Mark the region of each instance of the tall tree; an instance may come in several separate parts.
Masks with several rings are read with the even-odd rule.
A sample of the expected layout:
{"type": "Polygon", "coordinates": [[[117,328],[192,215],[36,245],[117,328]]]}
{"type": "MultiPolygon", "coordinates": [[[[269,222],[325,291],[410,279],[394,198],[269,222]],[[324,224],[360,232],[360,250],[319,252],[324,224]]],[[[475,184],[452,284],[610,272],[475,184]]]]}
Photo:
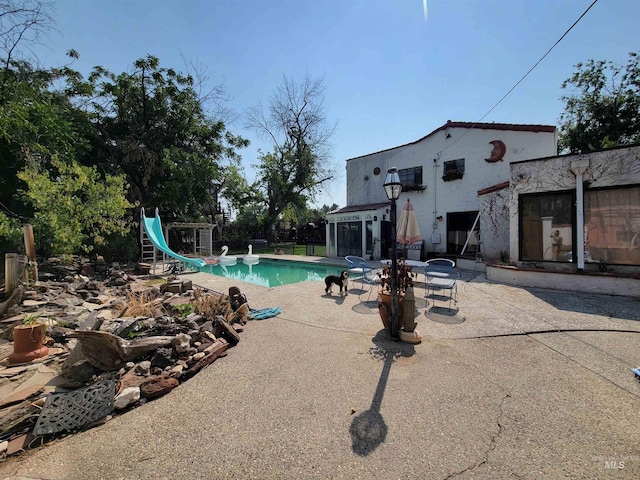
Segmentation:
{"type": "Polygon", "coordinates": [[[626,67],[622,68],[610,61],[595,61],[591,59],[585,64],[580,63],[576,65],[577,71],[562,84],[562,88],[571,91],[560,98],[565,102],[565,110],[560,117],[559,151],[569,153],[589,152],[613,146],[640,142],[640,58],[637,52],[630,52],[626,67]]]}
{"type": "MultiPolygon", "coordinates": [[[[24,142],[35,137],[38,121],[33,121],[37,114],[31,106],[40,102],[33,100],[34,96],[39,95],[48,87],[49,76],[45,71],[35,72],[30,63],[26,60],[29,56],[30,48],[39,42],[53,26],[53,21],[50,15],[51,3],[38,0],[0,0],[0,155],[3,167],[0,171],[0,206],[3,211],[4,232],[9,232],[8,225],[12,222],[11,229],[17,230],[22,213],[20,209],[21,204],[15,196],[16,188],[16,174],[24,165],[23,156],[19,151],[29,147],[24,142]]],[[[48,114],[47,109],[40,108],[40,114],[43,118],[48,114]]]]}
{"type": "Polygon", "coordinates": [[[123,178],[111,175],[101,175],[95,170],[82,165],[79,159],[85,155],[90,146],[83,135],[92,128],[86,115],[70,103],[66,88],[60,90],[53,87],[56,82],[75,83],[78,74],[69,70],[32,70],[29,63],[14,61],[9,71],[10,77],[0,107],[0,155],[4,161],[0,176],[0,202],[5,214],[0,216],[1,249],[18,248],[20,224],[26,222],[33,224],[39,254],[72,253],[82,250],[89,251],[95,246],[105,247],[107,236],[121,237],[128,232],[125,213],[132,206],[125,200],[126,186],[123,178]]]}
{"type": "Polygon", "coordinates": [[[271,98],[266,112],[262,105],[251,108],[247,115],[247,127],[255,129],[262,137],[272,141],[273,147],[272,152],[260,154],[258,166],[260,182],[258,184],[264,193],[267,204],[267,214],[266,219],[271,233],[281,213],[289,207],[305,207],[321,190],[324,184],[332,180],[335,174],[330,164],[330,139],[335,129],[334,125],[328,124],[325,110],[323,106],[325,88],[321,79],[314,79],[307,76],[299,83],[285,77],[271,98]]]}
{"type": "Polygon", "coordinates": [[[131,186],[130,200],[151,208],[159,206],[174,218],[196,219],[209,213],[206,200],[212,196],[211,187],[213,182],[220,182],[228,165],[238,164],[240,158],[236,150],[248,145],[248,141],[229,132],[223,121],[206,116],[197,92],[193,89],[194,79],[189,75],[184,75],[170,68],[162,68],[158,59],[150,55],[135,62],[133,72],[116,75],[97,67],[88,79],[96,87],[99,100],[93,103],[104,148],[96,157],[101,167],[125,174],[131,186]]]}

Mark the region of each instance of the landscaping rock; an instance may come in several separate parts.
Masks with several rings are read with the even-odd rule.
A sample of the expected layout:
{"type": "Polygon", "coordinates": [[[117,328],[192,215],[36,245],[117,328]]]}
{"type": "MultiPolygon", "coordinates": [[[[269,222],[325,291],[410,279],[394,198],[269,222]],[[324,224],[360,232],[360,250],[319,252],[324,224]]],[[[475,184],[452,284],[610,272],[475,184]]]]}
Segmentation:
{"type": "Polygon", "coordinates": [[[179,334],[174,337],[171,342],[175,349],[177,353],[181,353],[185,352],[190,348],[191,336],[184,334],[179,334]]]}
{"type": "Polygon", "coordinates": [[[140,387],[127,387],[115,397],[114,402],[114,408],[117,410],[126,408],[127,406],[140,400],[141,394],[140,387]]]}
{"type": "Polygon", "coordinates": [[[164,395],[179,385],[179,381],[175,378],[167,376],[154,376],[147,379],[140,387],[140,393],[143,398],[151,399],[159,397],[164,395]]]}
{"type": "MultiPolygon", "coordinates": [[[[179,293],[162,292],[160,286],[149,286],[128,272],[117,270],[118,265],[112,265],[108,272],[104,260],[97,257],[92,261],[74,256],[68,263],[54,257],[39,263],[39,284],[25,289],[22,285],[15,289],[9,298],[0,291],[0,335],[11,341],[12,326],[23,322],[26,315],[37,315],[48,320],[48,338],[46,343],[50,347],[50,354],[29,365],[8,368],[0,362],[0,378],[5,382],[0,390],[0,402],[9,400],[0,421],[0,457],[5,447],[5,455],[24,453],[23,448],[34,448],[42,443],[30,441],[26,447],[25,440],[35,426],[39,404],[41,409],[49,393],[56,391],[57,386],[68,390],[85,387],[103,380],[117,380],[118,391],[113,400],[117,411],[141,406],[148,400],[164,395],[223,355],[228,348],[239,341],[238,326],[229,307],[228,297],[193,288],[192,281],[178,281],[179,293]],[[54,377],[45,387],[18,388],[35,376],[40,365],[50,368],[54,377]],[[179,313],[190,310],[172,308],[188,302],[200,311],[180,318],[179,313]]],[[[9,356],[13,345],[6,343],[0,345],[0,360],[9,356]]]]}
{"type": "Polygon", "coordinates": [[[144,361],[139,363],[136,367],[135,371],[137,375],[145,376],[150,374],[151,362],[149,361],[144,361]]]}
{"type": "Polygon", "coordinates": [[[173,349],[164,347],[156,350],[152,356],[150,361],[152,367],[158,367],[163,369],[169,366],[174,365],[175,361],[173,357],[173,349]]]}
{"type": "Polygon", "coordinates": [[[73,380],[81,382],[87,382],[95,375],[99,372],[88,360],[84,359],[76,362],[72,364],[67,364],[61,373],[63,377],[73,380]]]}

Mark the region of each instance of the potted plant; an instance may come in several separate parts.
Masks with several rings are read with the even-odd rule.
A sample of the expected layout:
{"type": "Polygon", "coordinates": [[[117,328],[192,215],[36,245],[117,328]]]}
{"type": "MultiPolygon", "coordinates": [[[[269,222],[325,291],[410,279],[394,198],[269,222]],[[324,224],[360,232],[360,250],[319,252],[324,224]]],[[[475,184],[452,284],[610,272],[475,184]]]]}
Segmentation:
{"type": "Polygon", "coordinates": [[[44,344],[46,337],[46,331],[47,325],[44,321],[40,320],[39,315],[28,315],[24,318],[23,324],[14,326],[13,333],[14,351],[9,357],[9,363],[13,364],[29,362],[41,357],[48,355],[49,351],[44,344]]]}
{"type": "Polygon", "coordinates": [[[463,177],[464,172],[460,170],[456,169],[452,169],[444,173],[444,174],[442,178],[444,182],[460,179],[464,178],[463,177]]]}
{"type": "MultiPolygon", "coordinates": [[[[378,273],[380,281],[380,287],[378,292],[380,301],[378,305],[381,318],[384,326],[387,330],[391,329],[392,276],[392,269],[391,265],[384,265],[378,273]]],[[[408,288],[413,287],[413,281],[417,274],[412,271],[412,267],[406,264],[404,259],[399,259],[397,262],[395,278],[398,296],[398,318],[399,326],[403,326],[404,314],[403,310],[404,298],[408,288]]]]}
{"type": "Polygon", "coordinates": [[[415,191],[413,192],[423,191],[427,188],[425,185],[415,184],[410,184],[404,185],[403,183],[402,191],[404,192],[415,191]]]}

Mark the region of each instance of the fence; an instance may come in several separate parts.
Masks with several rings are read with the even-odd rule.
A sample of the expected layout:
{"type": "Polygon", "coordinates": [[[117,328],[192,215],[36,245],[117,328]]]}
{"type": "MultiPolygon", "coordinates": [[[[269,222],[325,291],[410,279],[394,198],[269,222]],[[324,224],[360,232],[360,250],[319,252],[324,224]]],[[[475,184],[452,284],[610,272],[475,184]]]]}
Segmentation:
{"type": "Polygon", "coordinates": [[[326,256],[326,245],[324,244],[306,244],[306,253],[304,253],[308,256],[326,256]]]}

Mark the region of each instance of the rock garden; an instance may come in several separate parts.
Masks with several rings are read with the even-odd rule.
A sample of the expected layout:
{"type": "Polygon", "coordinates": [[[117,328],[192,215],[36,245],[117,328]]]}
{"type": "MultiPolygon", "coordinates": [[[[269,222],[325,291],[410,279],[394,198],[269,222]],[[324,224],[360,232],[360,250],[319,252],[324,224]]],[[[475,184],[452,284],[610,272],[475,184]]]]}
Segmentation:
{"type": "Polygon", "coordinates": [[[92,259],[75,257],[70,261],[53,258],[39,265],[39,281],[31,285],[21,284],[11,292],[0,291],[0,442],[0,455],[5,458],[99,424],[167,393],[205,368],[239,342],[239,335],[250,316],[248,305],[231,302],[228,295],[195,287],[189,281],[138,274],[135,270],[122,269],[117,263],[108,267],[100,257],[92,259]]]}

